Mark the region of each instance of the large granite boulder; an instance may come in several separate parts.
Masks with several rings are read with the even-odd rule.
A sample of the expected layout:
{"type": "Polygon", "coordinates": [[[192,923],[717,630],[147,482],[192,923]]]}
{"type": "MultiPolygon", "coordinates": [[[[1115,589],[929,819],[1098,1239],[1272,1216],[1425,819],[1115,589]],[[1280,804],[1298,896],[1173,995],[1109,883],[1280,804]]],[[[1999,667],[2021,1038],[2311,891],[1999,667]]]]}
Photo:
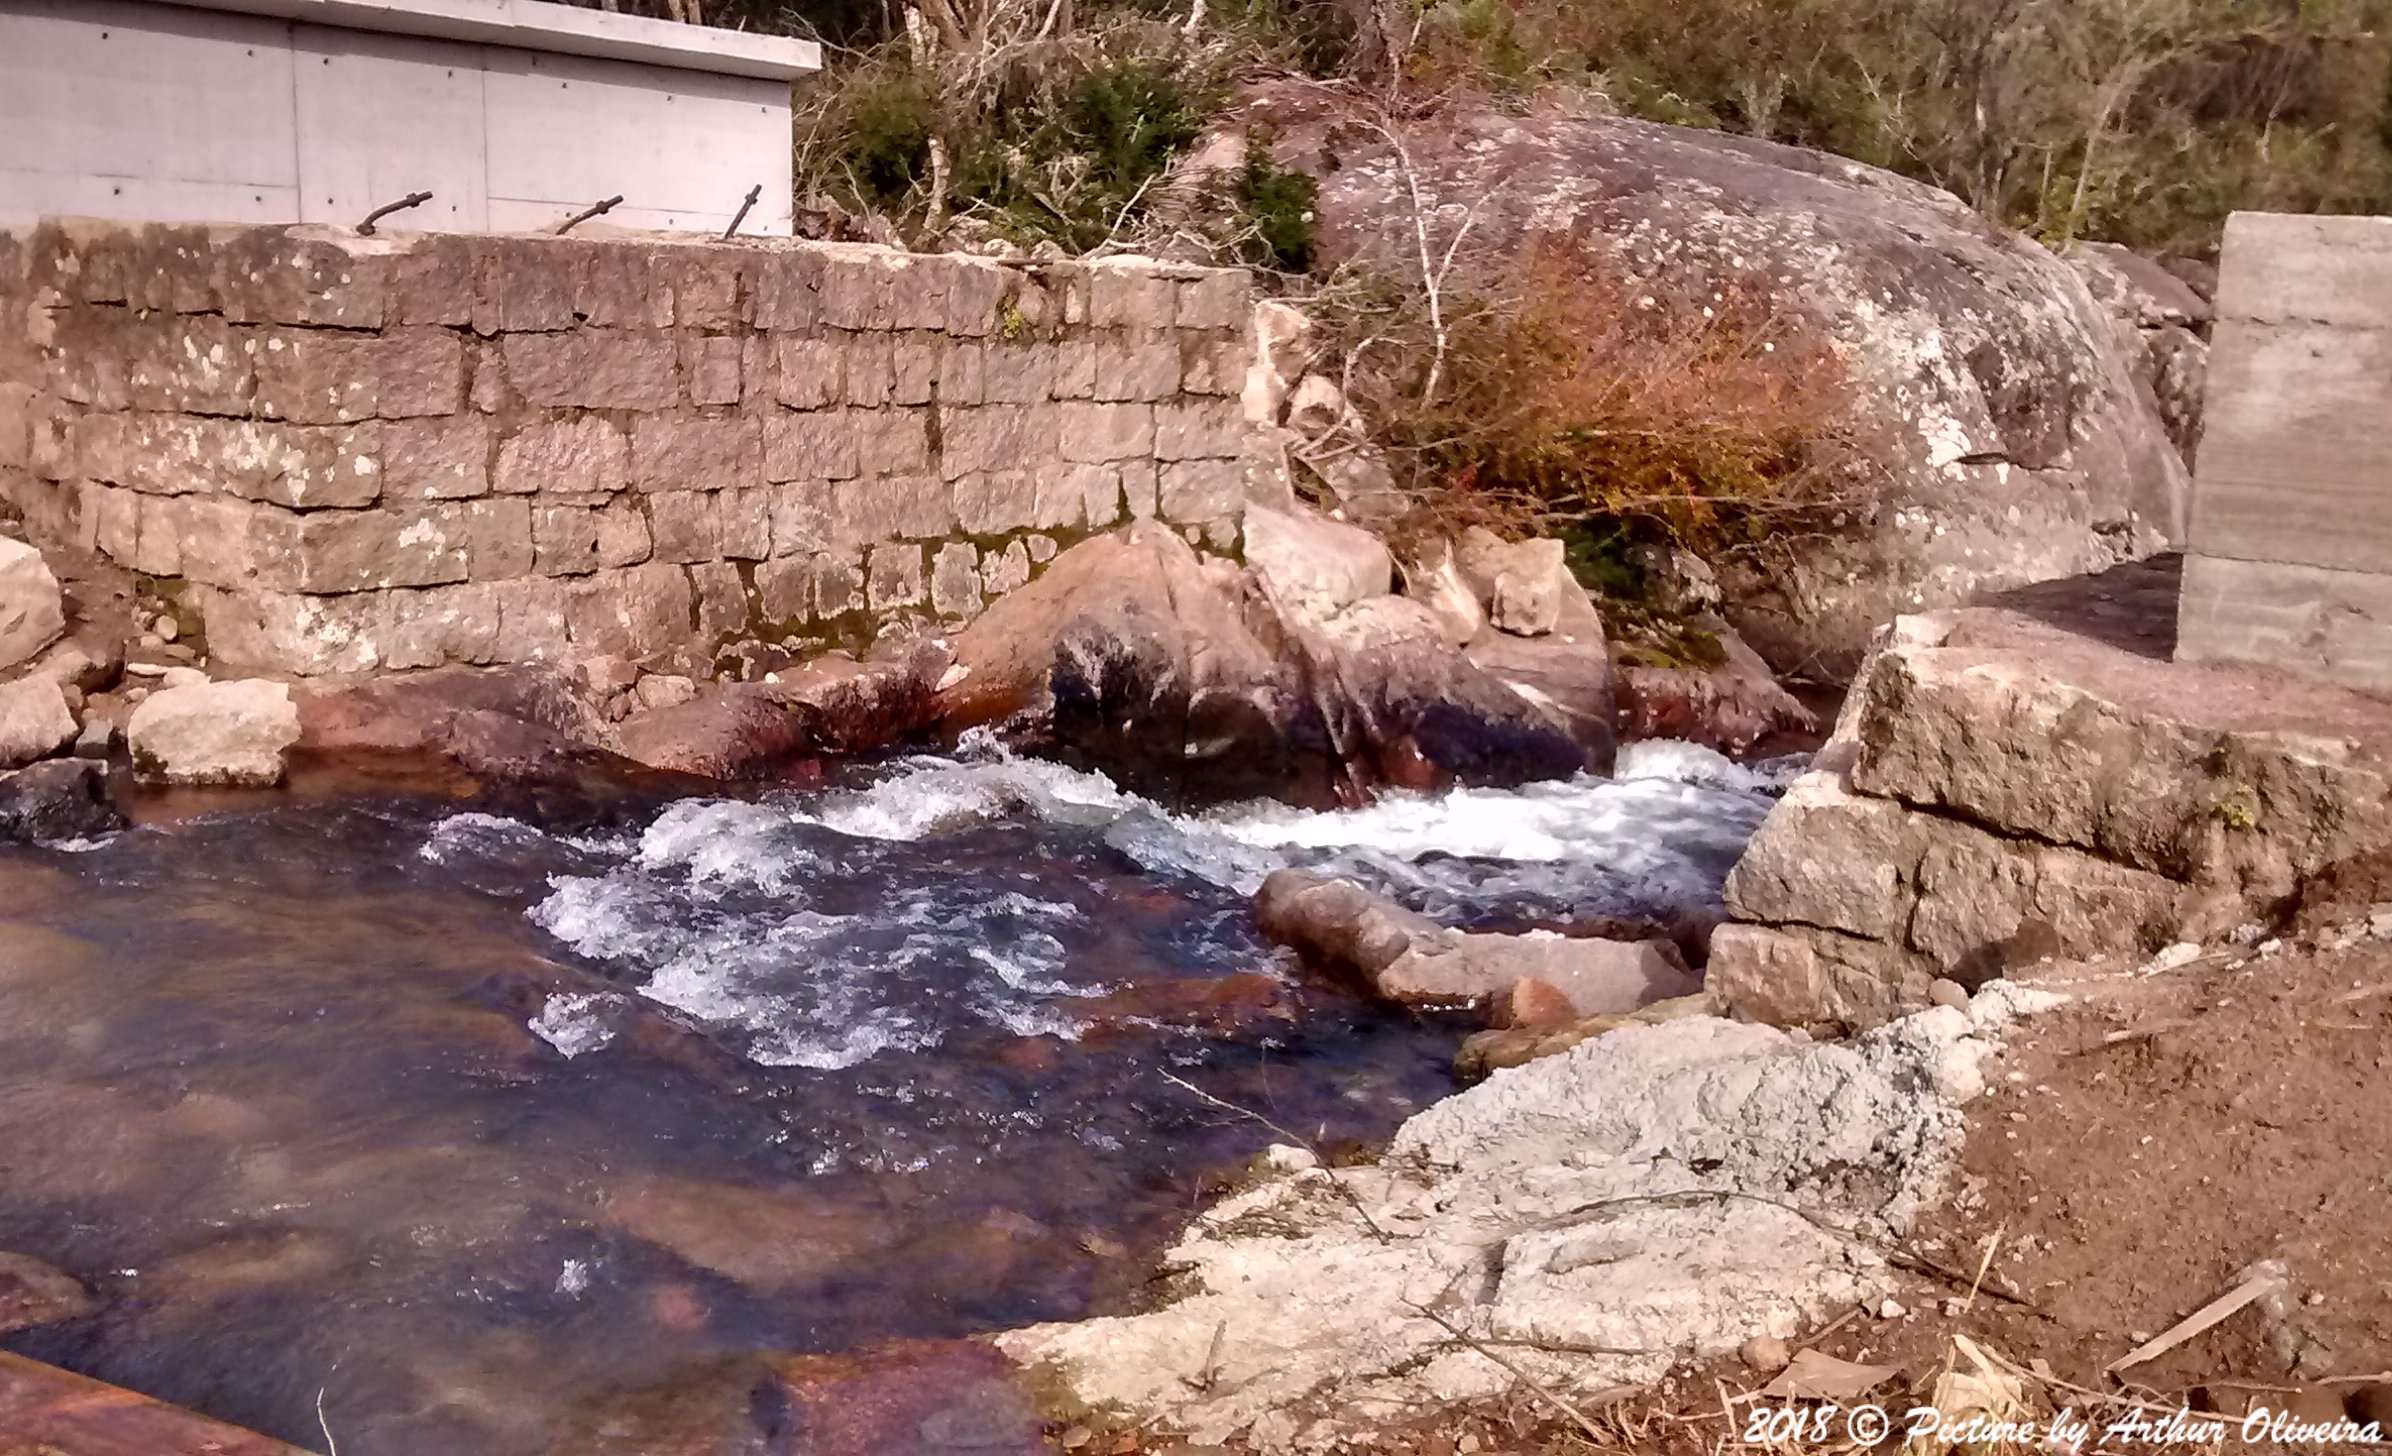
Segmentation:
{"type": "Polygon", "coordinates": [[[270,786],[280,782],[285,772],[285,754],[301,737],[299,714],[286,684],[260,679],[188,684],[156,690],[135,708],[126,729],[136,773],[141,777],[178,785],[270,786]]]}
{"type": "Polygon", "coordinates": [[[2181,539],[2190,486],[2183,462],[2078,272],[2031,240],[1995,227],[1949,194],[1845,159],[1744,138],[1548,107],[1521,114],[1460,102],[1404,126],[1405,167],[1357,99],[1291,85],[1251,93],[1241,123],[1321,183],[1316,212],[1324,265],[1370,260],[1401,278],[1419,275],[1416,215],[1425,198],[1441,248],[1465,214],[1472,219],[1469,248],[1507,249],[1533,237],[1603,254],[1641,283],[1681,290],[1758,286],[1817,319],[1850,374],[1854,431],[1869,455],[1871,495],[1833,535],[1742,561],[1725,572],[1737,623],[1773,663],[1813,659],[1848,671],[1877,626],[1899,613],[1957,603],[1989,590],[2101,569],[2181,539]]]}
{"type": "Polygon", "coordinates": [[[937,697],[937,719],[948,732],[993,725],[1013,744],[1105,771],[1126,787],[1167,801],[1269,796],[1312,805],[1356,802],[1383,785],[1428,790],[1460,783],[1510,784],[1610,767],[1609,679],[1599,620],[1573,584],[1581,631],[1479,652],[1456,649],[1441,618],[1418,601],[1386,594],[1342,599],[1378,582],[1377,568],[1317,574],[1292,602],[1263,570],[1200,557],[1169,528],[1144,523],[1073,546],[1028,585],[1001,598],[953,639],[954,662],[937,697]]]}
{"type": "Polygon", "coordinates": [[[38,550],[24,542],[0,536],[0,672],[31,659],[64,633],[65,625],[61,588],[38,550]]]}
{"type": "Polygon", "coordinates": [[[1747,753],[1777,734],[1809,735],[1818,729],[1817,717],[1781,684],[1765,662],[1727,622],[1704,612],[1687,618],[1688,638],[1711,647],[1711,660],[1703,662],[1658,662],[1629,658],[1617,670],[1617,699],[1624,729],[1631,738],[1672,738],[1695,742],[1731,754],[1747,753]]]}
{"type": "Polygon", "coordinates": [[[2082,276],[2093,299],[2108,318],[2117,347],[2139,387],[2148,392],[2152,404],[2188,465],[2199,446],[2208,362],[2208,335],[2214,308],[2201,293],[2161,263],[2114,244],[2079,241],[2065,255],[2082,276]]]}

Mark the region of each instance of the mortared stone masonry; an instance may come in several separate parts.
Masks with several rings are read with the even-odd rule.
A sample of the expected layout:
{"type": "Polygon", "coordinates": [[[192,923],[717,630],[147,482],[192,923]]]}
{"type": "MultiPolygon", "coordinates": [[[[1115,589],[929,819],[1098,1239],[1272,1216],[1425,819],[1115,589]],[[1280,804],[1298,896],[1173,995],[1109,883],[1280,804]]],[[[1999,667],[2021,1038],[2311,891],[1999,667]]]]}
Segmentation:
{"type": "Polygon", "coordinates": [[[151,579],[198,618],[215,659],[249,671],[312,674],[620,656],[703,664],[737,640],[862,641],[899,619],[962,620],[1027,579],[1065,543],[1132,518],[1161,518],[1216,549],[1234,549],[1254,444],[1239,404],[1251,343],[1246,275],[1145,261],[1008,262],[853,245],[608,236],[357,235],[326,228],[46,222],[0,243],[0,489],[39,539],[72,539],[151,579]]]}

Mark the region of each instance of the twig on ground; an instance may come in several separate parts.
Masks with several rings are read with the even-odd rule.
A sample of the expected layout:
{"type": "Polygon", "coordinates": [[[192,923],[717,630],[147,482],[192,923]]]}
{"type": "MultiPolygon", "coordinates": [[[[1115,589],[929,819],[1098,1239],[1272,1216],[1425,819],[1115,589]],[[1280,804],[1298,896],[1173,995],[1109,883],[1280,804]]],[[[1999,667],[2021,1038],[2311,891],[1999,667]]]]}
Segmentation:
{"type": "Polygon", "coordinates": [[[1795,1342],[1791,1348],[1796,1351],[1815,1347],[1863,1313],[1863,1306],[1856,1305],[1811,1335],[1795,1342]]]}
{"type": "Polygon", "coordinates": [[[1328,1160],[1310,1140],[1280,1125],[1257,1111],[1223,1099],[1168,1071],[1159,1071],[1162,1078],[1212,1105],[1251,1120],[1313,1155],[1331,1185],[1348,1204],[1374,1239],[1382,1244],[1392,1242],[1392,1236],[1374,1220],[1360,1198],[1328,1164],[1328,1160]]]}
{"type": "Polygon", "coordinates": [[[1469,1347],[1517,1378],[1528,1390],[1567,1418],[1589,1439],[1601,1443],[1602,1431],[1583,1410],[1530,1374],[1520,1366],[1426,1305],[1407,1301],[1407,1307],[1444,1329],[1454,1340],[1469,1347]]]}
{"type": "Polygon", "coordinates": [[[2167,1330],[2104,1367],[2104,1373],[2112,1374],[2128,1367],[2146,1362],[2210,1329],[2245,1306],[2283,1286],[2282,1274],[2272,1271],[2251,1276],[2226,1293],[2209,1302],[2167,1330]]]}
{"type": "Polygon", "coordinates": [[[327,1446],[326,1456],[339,1456],[339,1448],[336,1439],[330,1429],[325,1411],[326,1387],[320,1385],[315,1401],[315,1412],[327,1446]]]}

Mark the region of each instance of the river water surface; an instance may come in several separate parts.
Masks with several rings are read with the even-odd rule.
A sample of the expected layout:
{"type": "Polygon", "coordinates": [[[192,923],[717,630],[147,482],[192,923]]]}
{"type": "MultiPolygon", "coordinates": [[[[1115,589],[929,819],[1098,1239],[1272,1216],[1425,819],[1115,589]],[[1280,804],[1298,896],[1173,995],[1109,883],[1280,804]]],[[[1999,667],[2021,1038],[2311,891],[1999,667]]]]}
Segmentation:
{"type": "MultiPolygon", "coordinates": [[[[1363,877],[1456,924],[1653,913],[1710,902],[1779,779],[1676,744],[1632,747],[1619,779],[1391,800],[1339,815],[1261,806],[1174,818],[1088,774],[995,756],[895,761],[819,791],[748,799],[620,800],[547,810],[396,795],[213,813],[74,845],[0,850],[0,1245],[83,1276],[104,1301],[92,1318],[11,1337],[10,1348],[341,1456],[771,1450],[791,1415],[754,1383],[755,1362],[883,1349],[1135,1304],[1160,1249],[1205,1196],[1278,1135],[1206,1093],[1333,1147],[1367,1145],[1448,1089],[1460,1025],[1392,1012],[1307,980],[1253,934],[1246,896],[1277,865],[1318,862],[1363,877]]],[[[968,1433],[887,1449],[974,1449],[968,1433]]]]}

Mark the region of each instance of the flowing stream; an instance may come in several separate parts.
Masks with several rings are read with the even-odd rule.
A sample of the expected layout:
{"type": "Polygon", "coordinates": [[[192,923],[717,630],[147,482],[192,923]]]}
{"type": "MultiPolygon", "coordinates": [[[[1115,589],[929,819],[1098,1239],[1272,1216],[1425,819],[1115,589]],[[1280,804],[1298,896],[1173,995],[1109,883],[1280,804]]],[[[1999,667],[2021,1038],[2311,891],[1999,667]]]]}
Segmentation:
{"type": "Polygon", "coordinates": [[[1784,777],[1676,744],[1632,746],[1618,779],[1408,798],[1336,815],[1257,806],[1175,818],[1091,775],[995,755],[894,761],[804,795],[526,806],[394,794],[209,814],[74,845],[0,850],[0,1245],[83,1276],[103,1301],[91,1318],[10,1336],[8,1347],[341,1456],[764,1450],[723,1436],[789,1419],[754,1388],[754,1364],[900,1348],[1133,1304],[1186,1216],[1278,1135],[1207,1093],[1333,1149],[1367,1145],[1446,1090],[1460,1024],[1386,1010],[1305,978],[1251,930],[1246,896],[1280,864],[1324,864],[1369,880],[1451,923],[1502,925],[1669,911],[1708,903],[1784,777]]]}

